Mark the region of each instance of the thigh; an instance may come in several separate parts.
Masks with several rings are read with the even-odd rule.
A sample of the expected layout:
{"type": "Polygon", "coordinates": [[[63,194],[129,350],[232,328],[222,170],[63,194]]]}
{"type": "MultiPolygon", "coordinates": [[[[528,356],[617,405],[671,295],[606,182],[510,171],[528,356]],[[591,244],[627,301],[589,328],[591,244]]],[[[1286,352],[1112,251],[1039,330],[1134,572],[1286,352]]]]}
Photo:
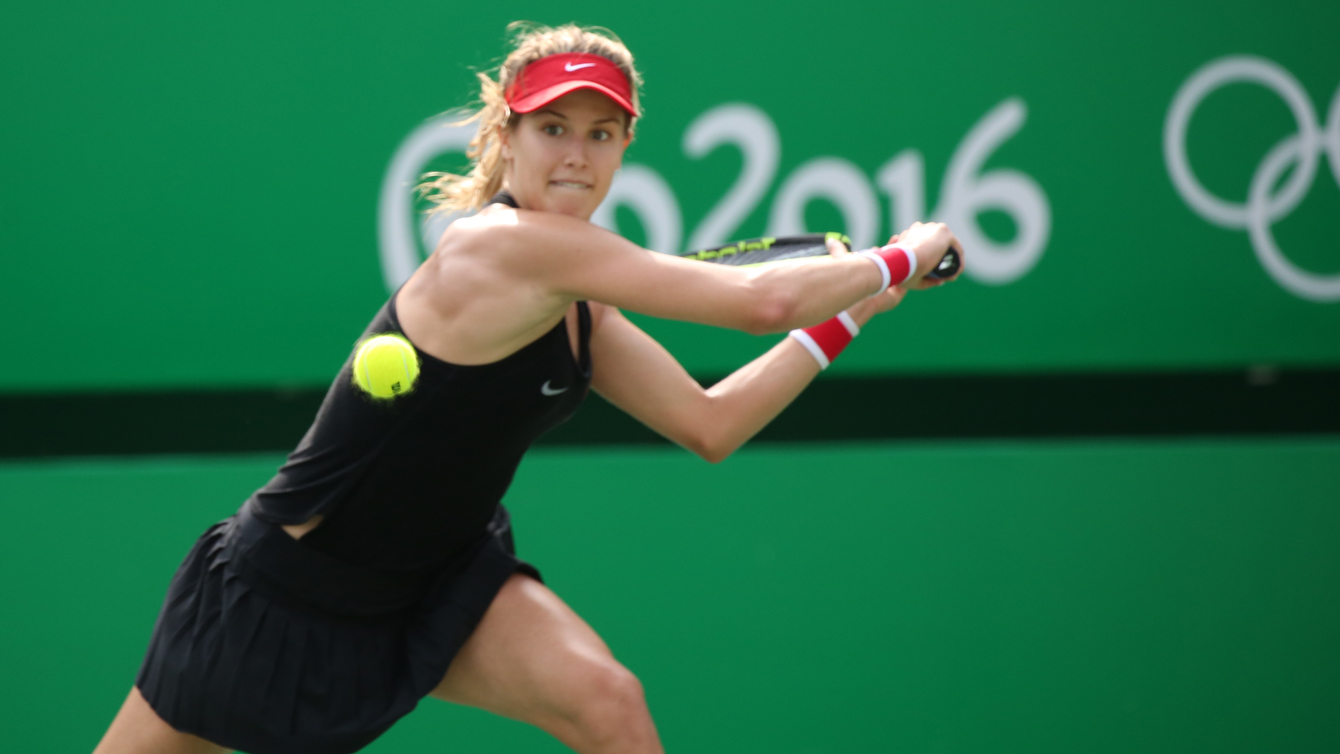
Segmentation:
{"type": "MultiPolygon", "coordinates": [[[[580,714],[582,704],[594,696],[607,696],[612,687],[637,685],[636,679],[615,660],[607,645],[581,618],[544,584],[518,573],[506,583],[432,695],[443,700],[476,707],[542,727],[554,734],[555,719],[570,720],[580,714]]],[[[638,698],[637,703],[649,727],[651,723],[643,703],[638,698]]]]}
{"type": "Polygon", "coordinates": [[[138,688],[133,687],[129,695],[93,754],[225,754],[228,750],[195,736],[177,731],[160,718],[139,692],[138,688]]]}

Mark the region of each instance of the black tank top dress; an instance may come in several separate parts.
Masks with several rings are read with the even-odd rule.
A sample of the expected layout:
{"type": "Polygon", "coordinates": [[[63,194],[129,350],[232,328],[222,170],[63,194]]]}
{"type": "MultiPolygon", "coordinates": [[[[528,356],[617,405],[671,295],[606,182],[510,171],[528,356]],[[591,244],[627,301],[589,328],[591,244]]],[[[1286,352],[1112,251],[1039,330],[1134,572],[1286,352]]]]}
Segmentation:
{"type": "MultiPolygon", "coordinates": [[[[207,529],[172,579],[136,684],[152,708],[174,728],[250,754],[344,754],[366,746],[434,689],[506,580],[518,570],[539,579],[539,572],[515,556],[508,514],[500,502],[527,448],[543,433],[570,417],[588,392],[590,315],[586,302],[578,302],[580,358],[574,360],[565,321],[503,360],[473,367],[447,363],[420,351],[421,372],[413,391],[390,400],[373,400],[352,384],[352,353],[333,382],[312,426],[280,471],[232,516],[207,529]],[[280,527],[304,522],[319,513],[325,519],[299,541],[280,527]]],[[[363,334],[401,333],[393,295],[363,334]]],[[[494,200],[516,206],[505,194],[494,200]]]]}

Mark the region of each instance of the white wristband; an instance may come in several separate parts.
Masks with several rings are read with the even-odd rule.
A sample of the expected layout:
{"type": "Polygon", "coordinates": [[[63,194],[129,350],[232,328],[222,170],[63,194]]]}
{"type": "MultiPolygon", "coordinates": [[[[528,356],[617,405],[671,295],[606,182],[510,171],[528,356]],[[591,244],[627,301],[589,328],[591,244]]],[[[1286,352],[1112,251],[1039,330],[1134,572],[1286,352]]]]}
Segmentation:
{"type": "Polygon", "coordinates": [[[821,370],[826,369],[834,358],[859,334],[860,328],[848,312],[843,311],[831,319],[809,328],[792,330],[789,335],[805,348],[817,362],[821,370]]]}
{"type": "Polygon", "coordinates": [[[868,249],[856,253],[874,261],[881,271],[882,283],[880,290],[870,296],[878,295],[893,285],[901,285],[912,279],[917,269],[917,259],[915,253],[907,247],[895,244],[878,249],[868,249]],[[905,257],[909,268],[903,279],[896,281],[892,280],[891,270],[889,268],[889,260],[884,259],[884,253],[901,252],[905,257]]]}
{"type": "Polygon", "coordinates": [[[844,325],[853,338],[859,335],[860,328],[848,312],[844,310],[837,315],[837,319],[844,325]]]}
{"type": "Polygon", "coordinates": [[[904,253],[908,261],[909,267],[908,272],[905,278],[895,284],[901,285],[909,281],[916,273],[918,266],[918,260],[915,253],[906,246],[897,245],[893,246],[904,253]]]}
{"type": "Polygon", "coordinates": [[[869,296],[872,297],[879,295],[888,289],[892,283],[890,271],[884,259],[872,249],[868,249],[857,252],[857,254],[871,260],[877,265],[882,277],[882,283],[878,290],[869,296]]]}
{"type": "Polygon", "coordinates": [[[821,370],[825,370],[830,364],[830,360],[819,345],[812,337],[809,333],[802,329],[794,329],[787,334],[803,346],[817,362],[821,370]]]}

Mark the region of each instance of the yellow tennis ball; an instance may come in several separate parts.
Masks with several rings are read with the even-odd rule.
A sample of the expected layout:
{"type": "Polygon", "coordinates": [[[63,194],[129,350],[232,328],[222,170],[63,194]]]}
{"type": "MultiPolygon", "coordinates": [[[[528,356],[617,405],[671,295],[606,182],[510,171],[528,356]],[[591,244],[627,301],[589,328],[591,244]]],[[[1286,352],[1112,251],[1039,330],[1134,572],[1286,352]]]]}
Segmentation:
{"type": "Polygon", "coordinates": [[[403,337],[393,334],[382,334],[370,338],[362,343],[356,351],[353,364],[353,380],[358,387],[374,398],[383,399],[394,398],[412,391],[420,371],[417,355],[413,346],[403,337]]]}

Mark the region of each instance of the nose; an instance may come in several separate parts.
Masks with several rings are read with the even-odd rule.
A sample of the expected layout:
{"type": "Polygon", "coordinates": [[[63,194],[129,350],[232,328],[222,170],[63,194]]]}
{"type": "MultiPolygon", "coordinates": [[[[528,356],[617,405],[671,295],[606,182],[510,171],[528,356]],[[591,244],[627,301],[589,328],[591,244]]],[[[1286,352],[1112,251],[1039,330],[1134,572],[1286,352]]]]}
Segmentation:
{"type": "Polygon", "coordinates": [[[587,144],[585,139],[576,138],[570,140],[564,155],[564,163],[565,167],[574,168],[584,168],[588,165],[587,144]]]}

